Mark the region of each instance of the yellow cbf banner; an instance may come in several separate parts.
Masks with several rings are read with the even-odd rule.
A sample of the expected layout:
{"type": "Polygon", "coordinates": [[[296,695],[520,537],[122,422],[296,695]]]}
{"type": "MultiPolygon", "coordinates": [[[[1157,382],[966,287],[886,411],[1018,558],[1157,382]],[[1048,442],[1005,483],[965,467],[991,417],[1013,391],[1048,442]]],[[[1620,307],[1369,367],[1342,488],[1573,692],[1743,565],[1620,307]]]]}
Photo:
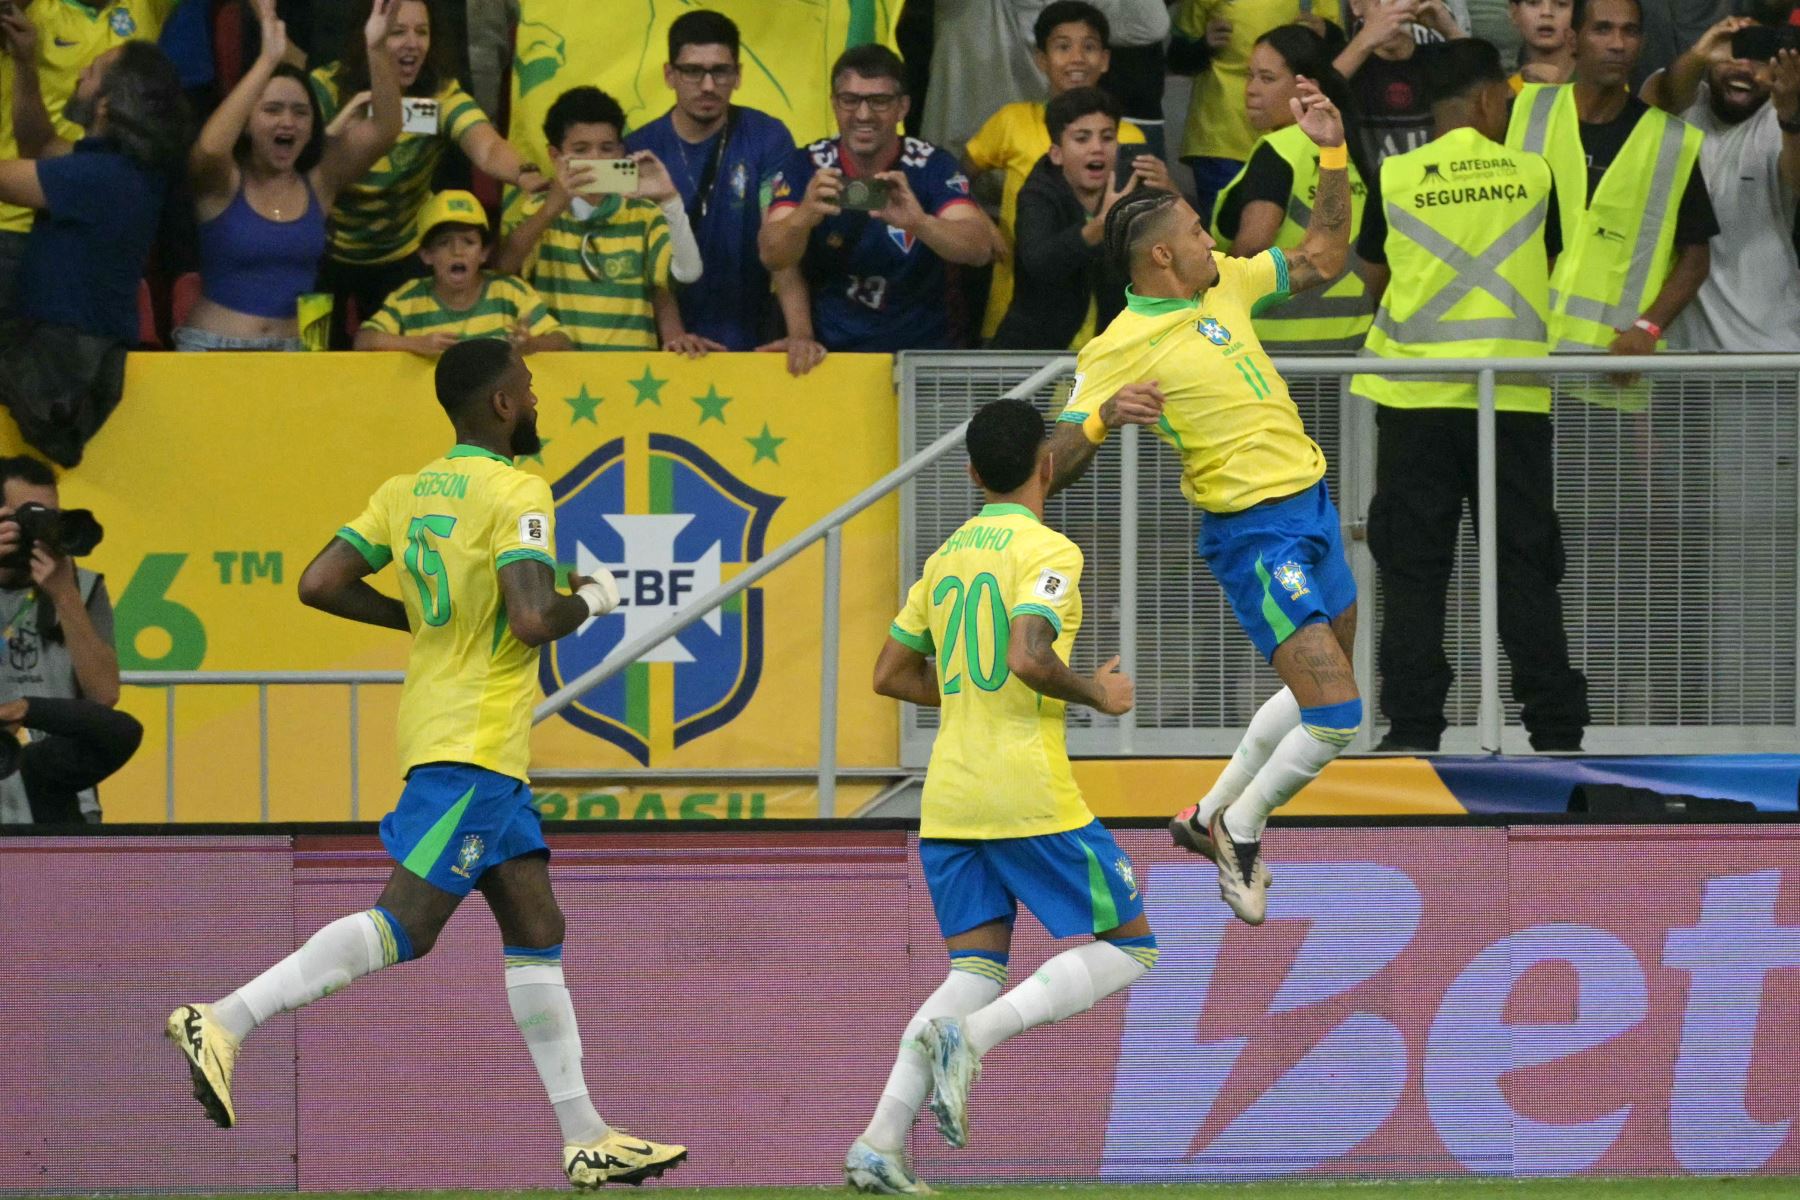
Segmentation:
{"type": "Polygon", "coordinates": [[[762,110],[783,121],[800,145],[836,131],[830,100],[829,66],[846,48],[878,41],[891,46],[900,0],[707,0],[706,4],[645,0],[523,0],[515,44],[509,140],[548,170],[542,123],[553,101],[570,86],[596,85],[621,103],[631,130],[662,116],[675,100],[663,77],[669,27],[680,15],[701,7],[728,15],[740,28],[742,76],[732,102],[762,110]]]}
{"type": "MultiPolygon", "coordinates": [[[[415,470],[450,447],[453,433],[432,393],[432,362],[406,354],[131,355],[123,403],[61,486],[64,505],[93,508],[107,533],[88,565],[104,573],[117,610],[116,640],[125,670],[400,670],[406,662],[407,636],[330,617],[300,605],[294,589],[305,566],[388,476],[415,470]]],[[[668,354],[547,354],[530,358],[544,451],[520,465],[547,478],[555,494],[558,562],[586,573],[613,571],[624,599],[619,610],[543,651],[539,686],[546,695],[600,661],[611,649],[742,570],[891,469],[899,452],[891,358],[835,354],[804,379],[791,379],[779,354],[716,355],[692,361],[668,354]]],[[[817,762],[823,547],[813,548],[535,731],[535,769],[807,767],[817,762]]],[[[347,688],[280,686],[268,691],[270,815],[276,821],[381,816],[400,788],[394,736],[395,687],[363,687],[356,698],[358,808],[350,808],[352,712],[347,688]]],[[[897,595],[897,505],[891,498],[846,526],[843,543],[839,756],[846,766],[897,762],[897,709],[867,686],[897,595]]],[[[185,687],[176,694],[175,815],[181,821],[257,820],[261,761],[256,688],[185,687]]],[[[128,686],[123,704],[146,724],[145,748],[101,793],[108,821],[159,821],[165,815],[165,693],[128,686]]],[[[390,595],[404,585],[397,564],[372,577],[390,595]]]]}

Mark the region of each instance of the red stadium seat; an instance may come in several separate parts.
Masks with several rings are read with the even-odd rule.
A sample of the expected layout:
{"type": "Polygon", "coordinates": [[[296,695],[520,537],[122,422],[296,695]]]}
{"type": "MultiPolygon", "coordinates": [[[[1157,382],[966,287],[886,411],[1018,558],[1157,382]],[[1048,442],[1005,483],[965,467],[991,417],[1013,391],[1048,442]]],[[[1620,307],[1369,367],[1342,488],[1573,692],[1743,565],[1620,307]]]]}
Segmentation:
{"type": "Polygon", "coordinates": [[[183,325],[202,293],[202,284],[200,275],[196,272],[187,272],[177,278],[173,283],[170,300],[170,329],[178,328],[183,325]]]}
{"type": "Polygon", "coordinates": [[[141,348],[159,349],[163,346],[157,330],[154,301],[148,280],[140,280],[137,303],[139,323],[138,341],[141,348]]]}
{"type": "Polygon", "coordinates": [[[235,0],[214,0],[212,18],[212,44],[217,86],[221,96],[232,88],[243,75],[244,7],[235,0]]]}
{"type": "Polygon", "coordinates": [[[477,168],[472,167],[471,174],[470,191],[479,201],[488,215],[491,228],[497,230],[502,200],[502,188],[500,183],[477,168]]]}

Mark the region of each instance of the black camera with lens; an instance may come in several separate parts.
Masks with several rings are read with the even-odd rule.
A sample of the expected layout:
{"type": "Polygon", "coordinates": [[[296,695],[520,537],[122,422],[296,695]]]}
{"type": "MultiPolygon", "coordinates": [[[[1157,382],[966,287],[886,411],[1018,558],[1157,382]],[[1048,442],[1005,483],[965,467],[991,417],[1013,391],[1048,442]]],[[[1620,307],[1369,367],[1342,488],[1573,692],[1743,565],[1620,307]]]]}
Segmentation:
{"type": "Polygon", "coordinates": [[[103,539],[103,529],[91,511],[83,509],[52,509],[35,501],[19,505],[8,519],[18,525],[21,534],[18,549],[0,561],[0,568],[16,568],[29,565],[34,544],[41,542],[52,555],[78,557],[91,553],[103,539]]]}

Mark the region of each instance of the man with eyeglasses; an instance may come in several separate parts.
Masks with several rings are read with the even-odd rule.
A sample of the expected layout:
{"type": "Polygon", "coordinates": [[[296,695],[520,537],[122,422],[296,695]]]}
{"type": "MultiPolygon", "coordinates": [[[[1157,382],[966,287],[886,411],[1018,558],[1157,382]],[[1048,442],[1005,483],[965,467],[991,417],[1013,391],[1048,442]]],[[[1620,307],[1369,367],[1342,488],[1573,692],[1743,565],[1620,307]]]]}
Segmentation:
{"type": "Polygon", "coordinates": [[[825,348],[813,339],[807,292],[797,270],[775,273],[773,290],[786,324],[786,337],[771,342],[779,327],[771,307],[771,277],[757,255],[757,237],[775,176],[794,151],[793,137],[781,120],[756,109],[730,103],[740,80],[740,33],[732,19],[711,10],[683,13],[669,28],[664,80],[677,99],[667,114],[628,135],[626,145],[632,152],[651,150],[667,166],[697,236],[706,272],[700,286],[679,288],[675,294],[688,337],[700,350],[787,351],[791,372],[802,375],[824,358],[825,348]]]}
{"type": "Polygon", "coordinates": [[[900,136],[899,126],[910,110],[901,59],[885,46],[866,45],[844,52],[832,68],[832,99],[840,134],[797,150],[775,179],[759,242],[762,264],[773,272],[799,266],[810,291],[813,325],[817,338],[832,351],[887,352],[952,346],[947,263],[981,266],[990,261],[997,235],[969,194],[969,182],[951,155],[918,138],[900,136]]]}

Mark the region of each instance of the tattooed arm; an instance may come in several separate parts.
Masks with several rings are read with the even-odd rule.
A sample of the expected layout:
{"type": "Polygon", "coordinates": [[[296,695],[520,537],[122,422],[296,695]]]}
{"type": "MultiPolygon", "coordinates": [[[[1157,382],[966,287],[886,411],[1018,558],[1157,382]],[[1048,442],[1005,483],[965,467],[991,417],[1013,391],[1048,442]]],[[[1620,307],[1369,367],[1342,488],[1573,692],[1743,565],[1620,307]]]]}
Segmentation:
{"type": "Polygon", "coordinates": [[[1120,660],[1116,655],[1089,677],[1076,673],[1055,653],[1054,646],[1056,631],[1048,620],[1034,614],[1024,614],[1011,620],[1007,664],[1008,671],[1040,695],[1090,707],[1107,714],[1118,715],[1131,710],[1134,698],[1132,679],[1116,671],[1120,660]]]}
{"type": "MultiPolygon", "coordinates": [[[[1351,236],[1351,206],[1347,167],[1320,170],[1312,214],[1304,240],[1299,246],[1287,252],[1289,293],[1295,293],[1337,279],[1346,266],[1351,236]]],[[[1322,148],[1344,147],[1345,134],[1339,113],[1310,80],[1301,79],[1290,103],[1298,122],[1311,139],[1322,148]]]]}

